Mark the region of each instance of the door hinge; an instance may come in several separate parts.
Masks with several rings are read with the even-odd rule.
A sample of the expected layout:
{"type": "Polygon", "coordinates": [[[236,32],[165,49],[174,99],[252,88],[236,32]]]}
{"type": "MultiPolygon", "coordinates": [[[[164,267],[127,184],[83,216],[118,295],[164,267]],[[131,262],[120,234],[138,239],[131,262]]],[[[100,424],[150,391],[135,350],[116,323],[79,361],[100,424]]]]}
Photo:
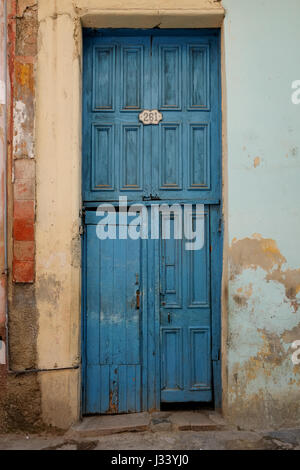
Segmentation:
{"type": "Polygon", "coordinates": [[[79,232],[80,236],[84,235],[85,229],[84,225],[81,224],[79,227],[79,232]]]}

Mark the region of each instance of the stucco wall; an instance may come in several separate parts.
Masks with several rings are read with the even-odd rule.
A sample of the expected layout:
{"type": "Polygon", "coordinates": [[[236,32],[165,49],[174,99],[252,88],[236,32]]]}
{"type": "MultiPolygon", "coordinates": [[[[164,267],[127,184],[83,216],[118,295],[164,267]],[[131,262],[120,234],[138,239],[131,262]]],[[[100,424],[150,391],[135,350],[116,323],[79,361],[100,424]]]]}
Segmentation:
{"type": "MultiPolygon", "coordinates": [[[[33,97],[28,106],[32,118],[24,135],[33,139],[36,168],[35,280],[31,272],[22,279],[36,281],[31,285],[10,286],[10,325],[12,366],[19,369],[27,368],[50,369],[10,378],[7,382],[7,398],[5,406],[11,423],[24,430],[27,422],[39,426],[43,424],[66,428],[79,418],[80,406],[80,258],[79,216],[81,197],[81,26],[118,27],[218,27],[223,24],[224,6],[226,13],[222,34],[223,142],[224,219],[225,227],[222,324],[223,337],[222,358],[224,412],[229,419],[243,426],[291,425],[300,422],[300,366],[292,363],[292,342],[300,338],[300,252],[298,248],[300,225],[298,194],[300,138],[298,129],[300,107],[291,103],[291,82],[299,78],[299,0],[225,0],[221,2],[210,0],[129,0],[125,3],[121,0],[38,0],[38,14],[37,73],[33,88],[36,96],[35,132],[33,136],[33,97]]],[[[18,10],[11,13],[11,47],[21,47],[28,34],[20,34],[36,10],[36,2],[32,0],[18,0],[18,10]]],[[[12,77],[23,78],[15,89],[23,93],[21,86],[33,85],[15,72],[12,64],[12,77]]],[[[35,64],[34,53],[22,54],[22,62],[35,64]]],[[[9,190],[12,199],[12,171],[9,167],[9,190]]],[[[9,229],[12,234],[12,207],[10,207],[9,229]]],[[[13,247],[10,241],[10,270],[12,266],[13,247]]],[[[25,46],[30,48],[37,41],[35,36],[25,46]]],[[[31,161],[32,154],[18,156],[31,161]]],[[[26,64],[26,69],[34,71],[35,67],[26,64]]]]}
{"type": "Polygon", "coordinates": [[[291,358],[293,351],[292,342],[300,338],[300,252],[299,248],[300,230],[299,180],[300,172],[300,107],[291,103],[291,83],[300,77],[300,36],[299,21],[300,5],[298,0],[273,0],[223,0],[226,11],[224,30],[226,97],[228,192],[228,205],[227,209],[229,253],[229,285],[227,355],[228,381],[228,406],[227,413],[231,419],[244,425],[282,425],[300,421],[300,365],[293,365],[291,358]]]}
{"type": "MultiPolygon", "coordinates": [[[[300,323],[297,300],[299,281],[297,246],[299,227],[297,220],[299,209],[296,204],[299,139],[297,135],[298,108],[290,103],[291,82],[297,78],[298,8],[296,0],[283,3],[277,0],[270,5],[269,1],[226,0],[223,4],[226,10],[223,38],[224,186],[226,240],[224,249],[223,369],[224,409],[229,418],[244,425],[288,424],[299,420],[299,369],[291,361],[291,342],[298,337],[297,327],[300,323]],[[229,280],[227,285],[227,260],[229,260],[229,280]],[[228,290],[228,306],[225,298],[228,290]]],[[[37,275],[37,297],[40,318],[38,348],[40,366],[72,366],[76,361],[78,350],[79,315],[76,294],[80,288],[77,244],[80,168],[80,60],[81,56],[80,21],[87,26],[173,27],[202,26],[219,26],[223,14],[221,2],[174,2],[160,1],[148,8],[149,2],[126,2],[126,9],[121,2],[99,2],[78,0],[59,2],[57,8],[49,2],[39,1],[40,30],[38,130],[39,160],[38,166],[37,275]],[[48,337],[55,338],[56,349],[48,341],[48,337]],[[49,296],[49,280],[53,286],[53,295],[49,296]],[[46,297],[43,292],[43,282],[46,287],[46,297]],[[43,116],[47,108],[47,121],[43,116]],[[71,263],[75,252],[75,264],[71,263]]],[[[42,401],[47,421],[55,423],[55,415],[47,410],[53,384],[62,373],[44,378],[42,385],[42,401]]],[[[70,420],[75,419],[79,403],[68,403],[72,410],[70,420]]]]}
{"type": "Polygon", "coordinates": [[[77,368],[80,361],[80,255],[79,216],[81,196],[81,25],[125,27],[182,27],[221,26],[224,11],[220,4],[209,0],[183,2],[163,0],[153,2],[132,0],[128,2],[86,0],[50,2],[46,0],[39,0],[39,43],[37,89],[36,150],[38,155],[36,196],[37,202],[36,237],[36,296],[39,319],[39,330],[37,342],[38,368],[48,369],[69,368],[63,371],[51,371],[42,374],[40,380],[43,422],[54,426],[67,427],[79,418],[80,404],[80,374],[77,368]]]}

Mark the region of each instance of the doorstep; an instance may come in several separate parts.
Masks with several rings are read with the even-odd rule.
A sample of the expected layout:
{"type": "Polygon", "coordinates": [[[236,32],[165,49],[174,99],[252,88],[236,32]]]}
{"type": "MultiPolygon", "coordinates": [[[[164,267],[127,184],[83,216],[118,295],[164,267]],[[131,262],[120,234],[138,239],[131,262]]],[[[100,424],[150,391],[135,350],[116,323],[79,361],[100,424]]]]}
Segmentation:
{"type": "Polygon", "coordinates": [[[226,422],[219,413],[212,411],[198,411],[153,412],[151,413],[146,412],[120,415],[102,415],[86,417],[79,423],[78,423],[71,428],[70,433],[79,437],[84,438],[129,432],[141,432],[150,431],[154,432],[169,431],[212,431],[223,430],[226,426],[226,422]]]}

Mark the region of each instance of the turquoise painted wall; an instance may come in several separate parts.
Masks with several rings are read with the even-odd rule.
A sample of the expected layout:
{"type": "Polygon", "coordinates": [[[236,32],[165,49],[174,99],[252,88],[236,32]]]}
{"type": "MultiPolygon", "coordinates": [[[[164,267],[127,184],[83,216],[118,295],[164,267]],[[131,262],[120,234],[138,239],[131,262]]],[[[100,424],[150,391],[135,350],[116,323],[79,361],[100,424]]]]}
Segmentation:
{"type": "Polygon", "coordinates": [[[270,425],[300,423],[300,366],[292,363],[293,341],[300,340],[300,106],[292,103],[292,82],[300,79],[300,0],[223,0],[226,11],[224,28],[226,95],[227,104],[224,117],[227,122],[227,134],[228,156],[227,169],[229,261],[228,302],[228,414],[243,425],[258,425],[265,427],[270,425]]]}

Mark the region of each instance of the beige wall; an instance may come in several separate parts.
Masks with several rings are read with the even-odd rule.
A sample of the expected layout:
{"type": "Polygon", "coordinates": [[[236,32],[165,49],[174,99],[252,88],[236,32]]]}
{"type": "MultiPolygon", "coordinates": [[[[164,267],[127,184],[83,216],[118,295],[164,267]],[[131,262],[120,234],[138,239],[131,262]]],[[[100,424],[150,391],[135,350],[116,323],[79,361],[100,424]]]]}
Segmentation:
{"type": "Polygon", "coordinates": [[[71,370],[43,373],[40,379],[43,420],[47,424],[66,428],[79,418],[80,400],[80,372],[74,368],[80,363],[80,260],[79,214],[81,198],[81,26],[106,27],[217,27],[221,25],[224,13],[220,3],[212,0],[162,0],[158,1],[136,0],[119,1],[113,0],[61,0],[57,1],[39,0],[39,20],[36,135],[37,141],[37,187],[36,191],[37,209],[36,234],[36,298],[39,317],[38,351],[38,366],[43,369],[66,368],[71,370]]]}

